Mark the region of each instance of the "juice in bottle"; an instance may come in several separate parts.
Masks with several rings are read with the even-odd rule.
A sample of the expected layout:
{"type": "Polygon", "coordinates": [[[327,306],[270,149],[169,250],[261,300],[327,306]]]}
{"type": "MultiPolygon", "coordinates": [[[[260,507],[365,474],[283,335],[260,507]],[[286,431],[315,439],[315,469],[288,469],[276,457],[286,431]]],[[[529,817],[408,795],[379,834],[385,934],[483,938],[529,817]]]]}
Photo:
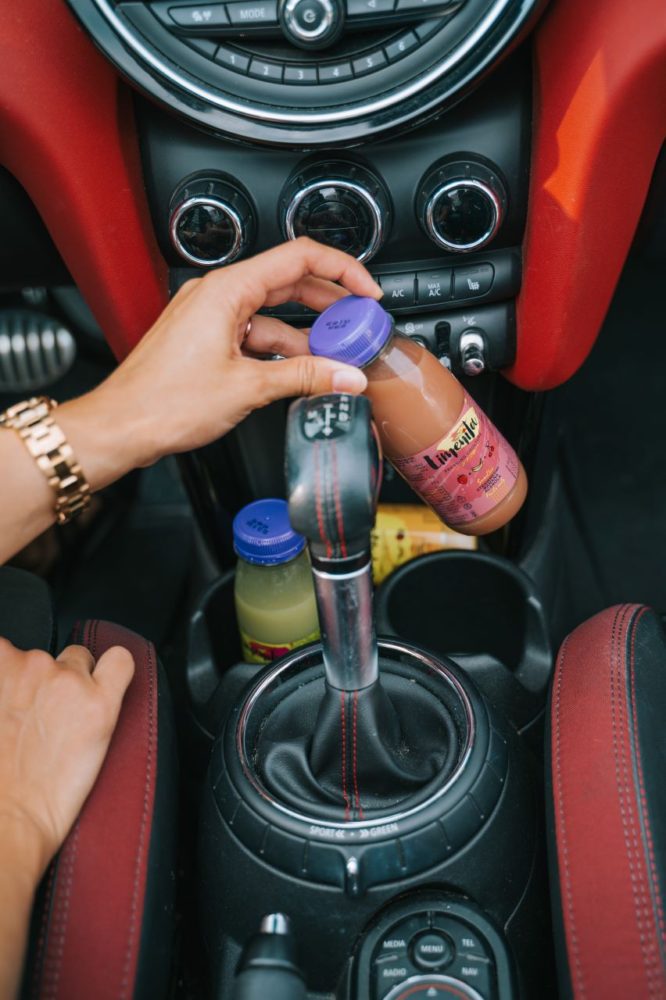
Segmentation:
{"type": "Polygon", "coordinates": [[[268,663],[298,647],[317,640],[319,636],[319,624],[310,563],[304,538],[293,530],[289,520],[287,502],[279,499],[267,499],[250,503],[236,515],[233,525],[235,551],[239,557],[235,577],[235,603],[244,660],[250,663],[268,663]]]}
{"type": "Polygon", "coordinates": [[[459,382],[430,352],[395,330],[391,316],[373,299],[348,296],[333,304],[316,319],[309,336],[312,354],[325,356],[363,368],[369,382],[366,394],[371,400],[374,419],[385,455],[406,481],[446,524],[463,534],[482,535],[502,527],[517,513],[524,501],[528,485],[525,473],[516,453],[459,382]]]}

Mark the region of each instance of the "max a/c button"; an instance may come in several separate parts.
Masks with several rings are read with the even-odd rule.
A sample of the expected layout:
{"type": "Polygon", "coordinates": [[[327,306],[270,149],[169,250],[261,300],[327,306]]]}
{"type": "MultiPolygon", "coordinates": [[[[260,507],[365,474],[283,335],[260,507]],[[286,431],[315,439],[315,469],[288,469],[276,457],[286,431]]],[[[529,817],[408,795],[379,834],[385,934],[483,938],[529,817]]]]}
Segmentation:
{"type": "Polygon", "coordinates": [[[418,291],[418,296],[417,300],[419,305],[435,305],[444,302],[448,302],[450,298],[452,273],[451,269],[444,269],[437,271],[417,273],[418,291]]]}

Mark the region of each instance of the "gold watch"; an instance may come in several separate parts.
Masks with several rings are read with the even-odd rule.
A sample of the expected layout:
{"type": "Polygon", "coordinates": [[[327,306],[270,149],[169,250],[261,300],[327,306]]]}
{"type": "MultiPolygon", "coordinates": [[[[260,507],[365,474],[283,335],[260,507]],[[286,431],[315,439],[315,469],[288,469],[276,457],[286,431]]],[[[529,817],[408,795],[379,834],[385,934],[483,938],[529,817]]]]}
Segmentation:
{"type": "Polygon", "coordinates": [[[0,427],[9,428],[16,431],[48,481],[55,494],[55,511],[57,523],[61,525],[66,523],[86,508],[90,502],[90,486],[63,432],[53,419],[52,412],[57,406],[57,402],[41,395],[16,404],[0,414],[0,427]]]}

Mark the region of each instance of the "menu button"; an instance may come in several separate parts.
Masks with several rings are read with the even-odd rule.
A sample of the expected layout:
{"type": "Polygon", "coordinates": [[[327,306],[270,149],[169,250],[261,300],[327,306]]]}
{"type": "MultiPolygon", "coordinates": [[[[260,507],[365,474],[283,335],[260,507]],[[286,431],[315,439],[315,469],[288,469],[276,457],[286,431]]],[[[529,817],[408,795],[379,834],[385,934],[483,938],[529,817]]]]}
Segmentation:
{"type": "Polygon", "coordinates": [[[421,934],[414,939],[412,946],[413,960],[420,968],[429,970],[438,969],[450,962],[453,957],[453,948],[447,936],[437,931],[432,931],[421,934]]]}

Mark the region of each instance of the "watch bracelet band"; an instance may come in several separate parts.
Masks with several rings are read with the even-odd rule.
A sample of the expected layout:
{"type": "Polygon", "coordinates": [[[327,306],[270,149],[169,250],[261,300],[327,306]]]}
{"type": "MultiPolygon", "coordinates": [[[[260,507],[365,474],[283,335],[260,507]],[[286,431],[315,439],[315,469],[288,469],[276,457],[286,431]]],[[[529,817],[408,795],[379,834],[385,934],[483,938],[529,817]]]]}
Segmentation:
{"type": "Polygon", "coordinates": [[[57,524],[63,525],[84,510],[90,502],[90,486],[63,432],[53,419],[52,412],[58,404],[46,396],[32,398],[16,404],[0,414],[0,426],[15,430],[21,438],[40,469],[46,477],[55,495],[55,512],[57,524]]]}

